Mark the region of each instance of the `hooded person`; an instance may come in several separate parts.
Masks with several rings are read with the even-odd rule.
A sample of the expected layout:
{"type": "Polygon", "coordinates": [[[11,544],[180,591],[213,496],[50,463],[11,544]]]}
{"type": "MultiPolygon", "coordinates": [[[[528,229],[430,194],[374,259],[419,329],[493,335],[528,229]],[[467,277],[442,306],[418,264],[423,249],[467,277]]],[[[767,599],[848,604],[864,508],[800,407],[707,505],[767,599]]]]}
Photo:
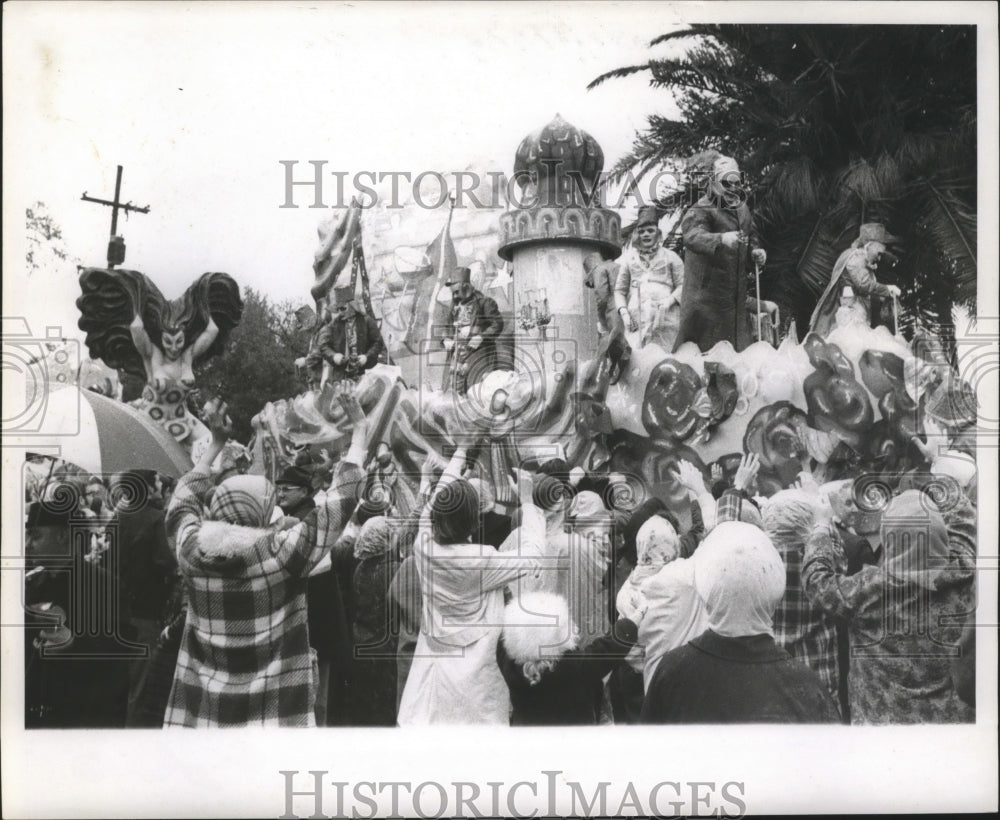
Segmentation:
{"type": "Polygon", "coordinates": [[[786,588],[783,562],[766,534],[756,527],[738,522],[727,522],[714,527],[693,557],[695,589],[705,608],[709,628],[696,638],[663,656],[650,680],[641,716],[643,723],[814,723],[837,722],[840,715],[816,673],[776,645],[773,636],[773,613],[786,588]]]}
{"type": "Polygon", "coordinates": [[[276,501],[275,487],[262,476],[242,475],[229,478],[217,487],[205,512],[205,498],[213,487],[209,468],[229,436],[224,405],[209,404],[205,419],[212,432],[212,442],[195,468],[179,481],[167,513],[167,534],[174,538],[188,605],[188,609],[164,726],[188,727],[265,725],[270,726],[314,726],[319,666],[309,644],[306,601],[307,580],[311,570],[333,546],[355,508],[368,426],[355,399],[344,399],[345,409],[354,424],[350,447],[340,462],[327,501],[290,528],[278,530],[269,526],[276,501]]]}
{"type": "Polygon", "coordinates": [[[643,685],[646,689],[661,658],[669,651],[683,645],[703,632],[708,625],[705,609],[694,587],[694,564],[692,559],[680,557],[681,541],[673,525],[663,517],[653,515],[640,529],[636,537],[638,564],[617,598],[621,617],[627,617],[646,607],[646,616],[640,625],[637,649],[630,656],[630,664],[643,674],[643,685]]]}
{"type": "MultiPolygon", "coordinates": [[[[673,525],[676,521],[661,498],[649,497],[628,513],[621,524],[618,559],[613,567],[609,587],[613,594],[611,605],[615,608],[609,613],[612,620],[625,616],[636,608],[639,602],[638,593],[638,584],[629,584],[639,579],[641,575],[651,575],[655,571],[650,566],[633,577],[639,561],[638,555],[637,536],[644,524],[655,516],[662,517],[673,525]],[[628,609],[628,600],[634,600],[633,609],[628,609]]],[[[637,723],[641,708],[644,690],[643,675],[644,660],[642,648],[633,648],[625,663],[616,668],[609,683],[609,693],[616,723],[637,723]]]]}
{"type": "Polygon", "coordinates": [[[810,318],[809,330],[825,338],[837,325],[837,315],[842,303],[842,294],[850,287],[853,311],[864,315],[863,324],[877,326],[879,317],[873,310],[872,297],[890,298],[900,296],[899,287],[879,283],[874,276],[882,257],[897,258],[887,249],[901,240],[888,233],[881,223],[866,223],[860,226],[858,238],[838,258],[834,266],[831,277],[810,318]]]}
{"type": "Polygon", "coordinates": [[[751,333],[748,309],[755,300],[748,298],[748,281],[754,270],[754,263],[763,267],[767,255],[757,245],[753,222],[742,184],[738,164],[731,157],[718,157],[713,164],[704,195],[683,215],[682,226],[684,249],[684,286],[674,352],[685,342],[693,342],[705,353],[720,341],[728,341],[739,352],[751,343],[751,333]]]}
{"type": "MultiPolygon", "coordinates": [[[[502,634],[496,648],[496,660],[509,689],[512,708],[510,725],[597,725],[602,712],[603,698],[602,679],[618,666],[636,641],[637,627],[633,620],[621,618],[612,631],[582,645],[579,632],[571,616],[569,604],[563,596],[544,592],[533,592],[514,598],[504,609],[502,634]]],[[[633,616],[641,622],[641,611],[633,616]]]]}
{"type": "Polygon", "coordinates": [[[638,334],[639,345],[656,343],[667,352],[672,352],[680,321],[680,307],[684,281],[684,262],[675,252],[663,246],[663,236],[658,226],[659,216],[655,207],[645,206],[639,209],[632,244],[621,262],[615,286],[615,306],[627,331],[638,334]]]}
{"type": "Polygon", "coordinates": [[[851,723],[859,724],[959,723],[975,720],[974,710],[957,695],[951,673],[951,661],[961,641],[963,627],[975,612],[976,517],[967,498],[957,491],[940,510],[929,494],[912,488],[893,498],[882,513],[878,564],[862,567],[855,575],[844,575],[844,558],[828,523],[817,524],[807,544],[802,575],[804,588],[811,601],[832,616],[847,621],[851,650],[848,686],[851,723]]]}
{"type": "Polygon", "coordinates": [[[331,315],[318,334],[316,350],[325,364],[322,384],[346,381],[357,381],[364,372],[374,367],[385,348],[377,323],[373,317],[357,309],[353,285],[339,285],[332,290],[331,315]]]}

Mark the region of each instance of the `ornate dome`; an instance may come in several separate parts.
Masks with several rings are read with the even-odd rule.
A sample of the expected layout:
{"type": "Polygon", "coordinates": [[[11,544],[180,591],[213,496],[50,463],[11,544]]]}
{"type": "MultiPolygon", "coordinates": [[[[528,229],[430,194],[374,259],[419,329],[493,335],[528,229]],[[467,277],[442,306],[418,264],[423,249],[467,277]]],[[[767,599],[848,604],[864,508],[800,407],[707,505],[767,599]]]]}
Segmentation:
{"type": "Polygon", "coordinates": [[[551,122],[524,138],[516,151],[514,167],[515,179],[520,188],[527,194],[536,190],[541,197],[547,192],[555,196],[548,204],[569,204],[576,202],[580,178],[584,182],[588,193],[598,180],[604,164],[604,156],[601,147],[591,135],[567,122],[557,113],[551,122]]]}

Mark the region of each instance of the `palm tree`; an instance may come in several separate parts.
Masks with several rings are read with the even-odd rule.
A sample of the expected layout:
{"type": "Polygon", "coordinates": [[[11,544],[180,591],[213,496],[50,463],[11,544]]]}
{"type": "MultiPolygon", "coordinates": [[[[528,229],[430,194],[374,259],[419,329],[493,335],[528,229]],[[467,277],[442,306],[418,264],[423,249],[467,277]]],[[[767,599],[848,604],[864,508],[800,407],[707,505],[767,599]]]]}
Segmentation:
{"type": "Polygon", "coordinates": [[[670,158],[715,149],[738,159],[753,193],[751,203],[768,260],[761,288],[803,327],[841,251],[849,246],[862,222],[880,221],[904,240],[899,263],[890,271],[879,271],[879,279],[903,289],[901,323],[908,334],[920,328],[947,334],[954,303],[976,310],[976,31],[974,26],[746,25],[696,25],[655,38],[650,46],[666,44],[672,54],[609,72],[592,81],[590,88],[610,79],[648,70],[653,85],[673,92],[682,117],[676,120],[654,115],[613,170],[616,177],[650,168],[670,158]]]}

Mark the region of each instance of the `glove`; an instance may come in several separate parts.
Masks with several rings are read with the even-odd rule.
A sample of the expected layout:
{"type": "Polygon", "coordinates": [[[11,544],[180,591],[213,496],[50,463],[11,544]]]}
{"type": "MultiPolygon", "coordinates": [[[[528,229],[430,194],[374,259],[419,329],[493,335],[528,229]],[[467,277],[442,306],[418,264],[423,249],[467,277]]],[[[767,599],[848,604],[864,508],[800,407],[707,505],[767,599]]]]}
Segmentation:
{"type": "Polygon", "coordinates": [[[443,340],[443,344],[445,349],[450,352],[453,348],[455,343],[453,339],[448,338],[443,340]]]}
{"type": "Polygon", "coordinates": [[[335,366],[339,366],[343,364],[345,358],[343,354],[337,353],[333,357],[333,363],[335,366]]]}
{"type": "Polygon", "coordinates": [[[736,249],[739,244],[739,239],[740,235],[738,231],[728,231],[721,234],[720,238],[723,246],[730,249],[736,249]]]}
{"type": "Polygon", "coordinates": [[[888,285],[887,289],[892,297],[900,298],[901,293],[900,288],[894,285],[888,285]]]}
{"type": "Polygon", "coordinates": [[[359,366],[365,366],[367,361],[367,357],[363,354],[359,354],[357,358],[357,362],[359,366]]]}
{"type": "Polygon", "coordinates": [[[471,337],[468,343],[469,348],[473,350],[477,350],[483,342],[482,336],[477,334],[471,337]]]}
{"type": "Polygon", "coordinates": [[[766,263],[767,256],[765,250],[756,247],[751,253],[753,260],[758,266],[763,267],[766,263]]]}
{"type": "Polygon", "coordinates": [[[468,339],[470,335],[471,331],[471,326],[465,326],[459,329],[458,336],[463,339],[468,339]]]}

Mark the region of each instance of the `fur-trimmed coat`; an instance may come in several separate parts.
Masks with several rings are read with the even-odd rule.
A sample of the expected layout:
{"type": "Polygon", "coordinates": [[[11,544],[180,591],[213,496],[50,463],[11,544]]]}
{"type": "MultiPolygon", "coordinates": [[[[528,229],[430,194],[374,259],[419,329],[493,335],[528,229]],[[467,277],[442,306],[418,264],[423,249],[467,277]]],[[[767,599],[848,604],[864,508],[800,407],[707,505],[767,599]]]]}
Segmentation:
{"type": "Polygon", "coordinates": [[[291,529],[278,532],[203,520],[204,501],[213,484],[209,475],[193,471],[180,480],[167,515],[168,533],[176,537],[177,554],[188,601],[188,612],[164,726],[313,726],[318,675],[314,653],[310,650],[307,623],[306,592],[309,573],[338,540],[352,513],[358,496],[356,485],[362,478],[360,467],[342,462],[326,501],[291,529]]]}
{"type": "Polygon", "coordinates": [[[603,695],[602,679],[624,659],[637,640],[637,625],[627,618],[620,618],[609,633],[580,648],[569,649],[559,659],[553,668],[545,672],[534,685],[524,675],[522,659],[536,655],[539,641],[535,640],[535,652],[528,648],[539,630],[528,627],[512,630],[507,627],[497,646],[497,662],[508,686],[512,705],[511,725],[596,725],[603,695]]]}

